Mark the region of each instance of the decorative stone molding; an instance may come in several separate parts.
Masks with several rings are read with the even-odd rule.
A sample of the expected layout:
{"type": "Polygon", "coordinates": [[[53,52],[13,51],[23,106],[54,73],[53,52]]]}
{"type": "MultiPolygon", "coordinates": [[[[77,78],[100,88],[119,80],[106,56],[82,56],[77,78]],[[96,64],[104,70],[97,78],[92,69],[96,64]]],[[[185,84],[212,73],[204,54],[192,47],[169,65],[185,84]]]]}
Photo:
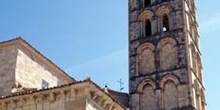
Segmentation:
{"type": "Polygon", "coordinates": [[[151,19],[153,16],[154,15],[152,11],[148,10],[146,10],[142,12],[139,16],[139,20],[141,21],[145,21],[147,19],[151,19]]]}
{"type": "Polygon", "coordinates": [[[138,53],[142,53],[140,52],[146,48],[150,48],[152,51],[155,50],[155,46],[151,43],[146,43],[142,44],[142,45],[138,47],[137,52],[138,53]]]}
{"type": "Polygon", "coordinates": [[[156,89],[156,85],[155,85],[154,81],[153,81],[150,79],[145,79],[141,81],[138,86],[137,90],[138,92],[142,92],[143,90],[143,88],[144,86],[149,84],[150,85],[154,88],[152,89],[156,89]]]}
{"type": "Polygon", "coordinates": [[[158,16],[163,16],[165,14],[169,14],[170,12],[170,7],[168,5],[164,5],[162,6],[161,6],[157,9],[156,14],[158,16]]]}
{"type": "Polygon", "coordinates": [[[170,74],[166,75],[165,75],[160,82],[159,86],[160,84],[160,88],[163,88],[166,82],[169,80],[173,81],[175,84],[175,85],[179,85],[179,81],[177,77],[173,75],[168,75],[170,74]]]}
{"type": "MultiPolygon", "coordinates": [[[[59,87],[49,88],[41,90],[23,93],[24,94],[15,94],[13,95],[0,98],[0,110],[16,109],[23,110],[25,109],[19,109],[22,108],[26,108],[29,110],[38,110],[36,106],[40,104],[41,107],[45,106],[46,107],[58,107],[55,109],[58,109],[59,105],[59,103],[63,103],[65,106],[65,103],[72,102],[76,101],[77,102],[83,100],[91,100],[88,103],[92,101],[98,108],[102,108],[104,110],[126,110],[126,108],[122,105],[117,102],[101,89],[94,83],[92,81],[84,80],[86,81],[69,84],[64,85],[59,87]]],[[[82,106],[87,106],[85,102],[85,105],[79,105],[82,106]]],[[[66,110],[64,109],[63,109],[61,110],[66,110]]]]}
{"type": "Polygon", "coordinates": [[[170,37],[166,37],[168,38],[165,38],[161,40],[160,41],[157,46],[157,49],[159,49],[163,47],[166,43],[169,43],[173,45],[174,47],[177,43],[176,40],[170,37]]]}

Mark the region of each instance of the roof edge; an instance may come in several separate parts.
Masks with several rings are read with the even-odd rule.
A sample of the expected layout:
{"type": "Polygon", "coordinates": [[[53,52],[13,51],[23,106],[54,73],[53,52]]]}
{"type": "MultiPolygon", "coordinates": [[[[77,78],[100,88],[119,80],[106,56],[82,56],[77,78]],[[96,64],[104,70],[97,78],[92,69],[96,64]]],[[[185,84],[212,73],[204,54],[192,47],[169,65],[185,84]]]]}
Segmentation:
{"type": "Polygon", "coordinates": [[[50,64],[56,68],[61,72],[65,74],[62,75],[65,75],[68,79],[69,77],[69,80],[77,81],[75,79],[68,74],[62,69],[54,63],[40,52],[29,43],[20,36],[16,38],[15,38],[5,41],[0,42],[0,46],[6,44],[16,42],[18,42],[27,49],[31,49],[33,52],[37,54],[47,62],[49,63],[47,64],[50,64]],[[25,46],[26,44],[27,46],[28,47],[25,46]]]}
{"type": "Polygon", "coordinates": [[[6,96],[4,96],[0,97],[0,101],[4,99],[15,97],[19,96],[28,95],[41,92],[46,91],[57,89],[66,87],[75,85],[76,84],[80,84],[87,83],[92,85],[97,89],[99,90],[104,94],[109,97],[112,101],[116,103],[124,109],[127,110],[127,108],[119,102],[116,100],[111,96],[107,93],[102,90],[100,86],[99,86],[89,78],[86,79],[81,81],[79,81],[70,83],[58,86],[48,88],[40,89],[41,90],[32,89],[29,91],[20,92],[6,96]]]}

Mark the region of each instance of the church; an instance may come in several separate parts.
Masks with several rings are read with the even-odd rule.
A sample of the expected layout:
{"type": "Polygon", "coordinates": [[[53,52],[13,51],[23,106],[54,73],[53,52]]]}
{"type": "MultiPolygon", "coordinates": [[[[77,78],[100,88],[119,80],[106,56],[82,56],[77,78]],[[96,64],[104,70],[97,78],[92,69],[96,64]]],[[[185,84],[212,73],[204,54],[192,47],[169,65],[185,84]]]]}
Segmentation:
{"type": "Polygon", "coordinates": [[[206,110],[205,90],[203,76],[203,69],[201,59],[201,55],[199,39],[198,26],[196,15],[196,11],[195,0],[129,0],[129,23],[129,59],[129,93],[124,93],[112,90],[108,88],[101,88],[89,78],[82,81],[77,81],[41,53],[30,44],[20,37],[6,41],[0,41],[0,110],[206,110]]]}

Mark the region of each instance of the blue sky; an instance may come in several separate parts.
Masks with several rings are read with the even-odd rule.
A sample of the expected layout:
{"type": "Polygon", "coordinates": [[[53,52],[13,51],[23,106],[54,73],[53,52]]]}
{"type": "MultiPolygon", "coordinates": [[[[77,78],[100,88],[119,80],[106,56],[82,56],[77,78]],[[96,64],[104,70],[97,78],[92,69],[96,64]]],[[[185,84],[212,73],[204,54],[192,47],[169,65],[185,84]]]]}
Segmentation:
{"type": "MultiPolygon", "coordinates": [[[[101,0],[24,0],[0,0],[0,40],[2,41],[21,36],[46,56],[75,78],[79,80],[90,77],[102,87],[107,83],[109,87],[119,91],[119,85],[118,80],[121,79],[125,84],[124,92],[128,90],[128,44],[128,29],[127,0],[109,0],[107,1],[101,0]]],[[[218,97],[220,97],[220,82],[219,78],[220,76],[218,68],[220,60],[218,56],[220,53],[220,42],[220,33],[218,32],[220,29],[220,16],[219,1],[215,0],[197,0],[197,10],[201,40],[202,56],[206,90],[206,96],[209,110],[218,110],[218,97]]]]}

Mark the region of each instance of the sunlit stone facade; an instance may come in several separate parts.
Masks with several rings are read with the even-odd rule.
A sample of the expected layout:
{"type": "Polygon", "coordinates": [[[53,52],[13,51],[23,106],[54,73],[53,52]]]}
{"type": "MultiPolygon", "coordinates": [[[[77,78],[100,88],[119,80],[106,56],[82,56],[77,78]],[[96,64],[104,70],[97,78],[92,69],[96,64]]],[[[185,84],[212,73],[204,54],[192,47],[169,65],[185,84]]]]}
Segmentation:
{"type": "Polygon", "coordinates": [[[201,56],[197,26],[196,13],[195,0],[129,0],[129,65],[130,109],[133,110],[200,110],[206,110],[206,104],[204,90],[204,85],[202,69],[201,56]]]}
{"type": "Polygon", "coordinates": [[[103,89],[98,86],[89,79],[82,81],[77,81],[69,76],[61,69],[44,56],[27,42],[21,38],[17,38],[8,41],[0,42],[0,64],[3,66],[0,66],[0,110],[126,110],[126,106],[128,105],[128,94],[116,92],[117,91],[108,92],[108,89],[103,89]]]}

